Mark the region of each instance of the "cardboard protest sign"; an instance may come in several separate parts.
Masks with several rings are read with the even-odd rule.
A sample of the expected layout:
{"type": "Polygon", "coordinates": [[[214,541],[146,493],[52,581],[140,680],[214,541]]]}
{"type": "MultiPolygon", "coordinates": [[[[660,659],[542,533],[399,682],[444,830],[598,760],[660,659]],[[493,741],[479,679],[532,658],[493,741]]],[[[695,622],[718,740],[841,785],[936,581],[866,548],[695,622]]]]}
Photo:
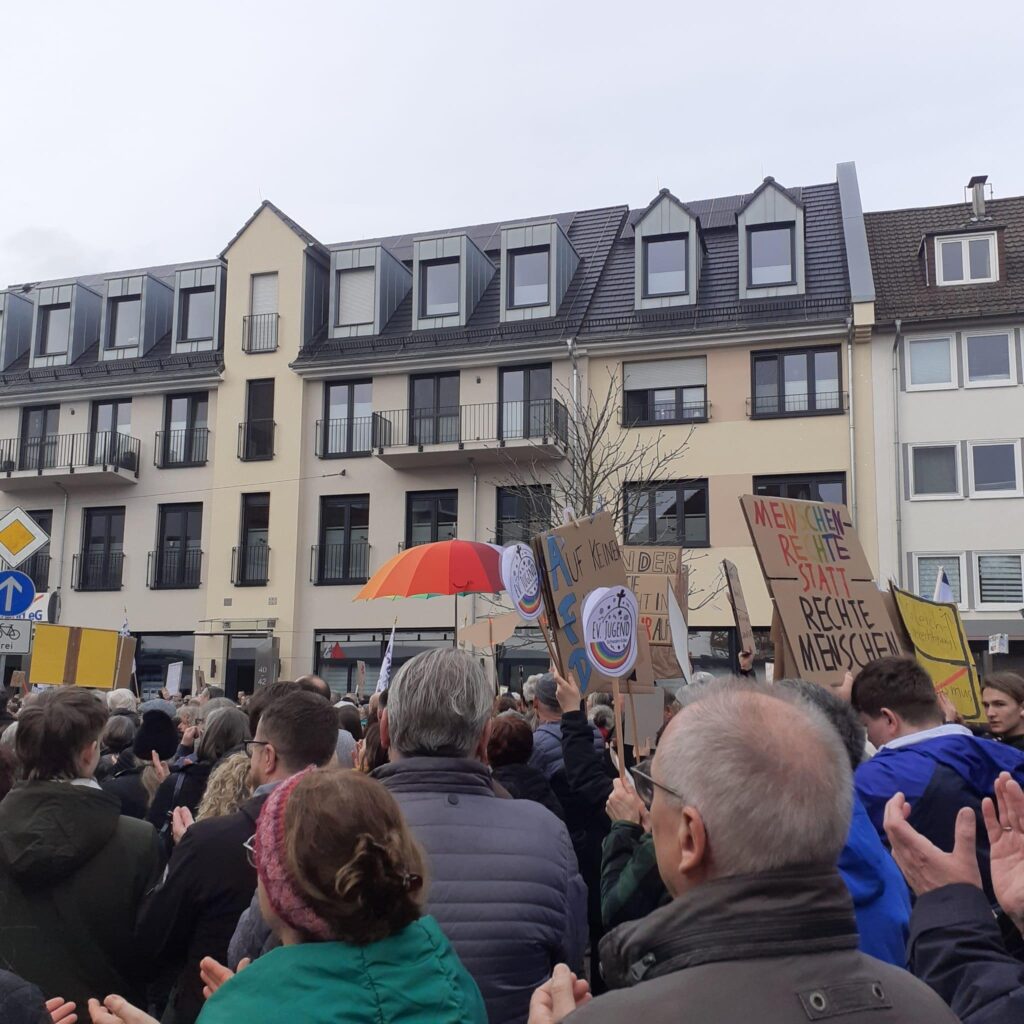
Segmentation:
{"type": "Polygon", "coordinates": [[[671,582],[685,619],[687,607],[687,569],[683,561],[683,549],[679,547],[623,546],[622,551],[627,586],[636,596],[640,612],[640,621],[650,646],[653,675],[657,679],[676,679],[686,676],[675,655],[666,594],[666,579],[671,582]]]}
{"type": "Polygon", "coordinates": [[[985,719],[981,701],[981,686],[977,670],[959,612],[955,604],[932,602],[890,585],[891,593],[917,660],[929,675],[938,693],[945,693],[966,720],[980,722],[985,719]]]}
{"type": "MultiPolygon", "coordinates": [[[[847,670],[854,672],[879,657],[904,655],[899,630],[873,580],[873,574],[844,505],[749,495],[740,498],[742,509],[789,648],[786,654],[786,673],[826,685],[840,685],[847,670]]],[[[782,677],[776,652],[776,678],[782,677]]]]}
{"type": "MultiPolygon", "coordinates": [[[[575,521],[534,537],[532,546],[540,574],[542,593],[548,623],[554,635],[555,650],[562,671],[576,676],[582,691],[595,690],[611,691],[611,678],[595,669],[587,658],[581,621],[583,601],[588,594],[599,587],[626,587],[626,581],[621,552],[615,533],[613,519],[609,513],[598,513],[592,517],[575,521]]],[[[638,683],[649,690],[653,685],[649,647],[642,633],[639,638],[635,671],[638,683]]]]}
{"type": "Polygon", "coordinates": [[[167,667],[165,683],[165,688],[169,696],[175,695],[180,693],[182,674],[184,666],[183,662],[171,662],[167,667]]]}
{"type": "Polygon", "coordinates": [[[756,651],[755,641],[737,567],[732,561],[727,559],[722,562],[723,572],[727,585],[729,599],[737,629],[740,646],[740,650],[752,653],[756,651]]]}
{"type": "Polygon", "coordinates": [[[33,685],[74,685],[99,689],[125,688],[129,687],[136,646],[135,638],[122,636],[119,631],[63,626],[39,623],[35,627],[32,655],[28,672],[28,682],[33,685]]]}
{"type": "Polygon", "coordinates": [[[501,615],[481,619],[470,625],[461,628],[458,633],[458,639],[461,644],[478,648],[491,648],[508,640],[514,634],[519,621],[519,615],[515,612],[509,612],[501,615]]]}

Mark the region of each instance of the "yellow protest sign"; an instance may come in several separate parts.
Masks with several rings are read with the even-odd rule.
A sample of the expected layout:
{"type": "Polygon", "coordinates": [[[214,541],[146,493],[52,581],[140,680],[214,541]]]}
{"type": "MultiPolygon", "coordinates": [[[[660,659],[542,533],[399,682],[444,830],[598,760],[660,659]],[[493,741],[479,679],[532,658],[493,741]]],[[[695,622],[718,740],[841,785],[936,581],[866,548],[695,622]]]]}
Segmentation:
{"type": "Polygon", "coordinates": [[[929,675],[938,693],[947,695],[965,720],[979,722],[984,720],[981,698],[980,680],[956,604],[935,603],[891,585],[891,590],[900,616],[914,649],[916,659],[929,675]]]}
{"type": "Polygon", "coordinates": [[[35,626],[31,659],[28,672],[28,682],[33,685],[76,685],[90,688],[105,689],[129,686],[136,643],[132,637],[122,637],[118,631],[64,626],[40,623],[35,626]]]}

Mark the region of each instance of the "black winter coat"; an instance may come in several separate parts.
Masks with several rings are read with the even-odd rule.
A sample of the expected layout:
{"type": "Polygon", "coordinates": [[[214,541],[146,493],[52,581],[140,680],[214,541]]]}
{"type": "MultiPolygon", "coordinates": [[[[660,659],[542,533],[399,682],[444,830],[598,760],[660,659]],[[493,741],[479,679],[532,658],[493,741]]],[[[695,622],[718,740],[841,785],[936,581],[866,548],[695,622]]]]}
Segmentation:
{"type": "Polygon", "coordinates": [[[142,774],[146,766],[144,762],[139,761],[130,750],[126,750],[116,757],[108,769],[106,776],[100,783],[103,790],[116,796],[120,800],[122,814],[139,819],[146,819],[149,802],[149,796],[142,781],[142,774]]]}
{"type": "Polygon", "coordinates": [[[492,770],[492,776],[509,794],[514,799],[529,799],[541,804],[549,810],[561,820],[565,821],[565,813],[548,780],[540,770],[528,764],[507,764],[492,770]]]}
{"type": "Polygon", "coordinates": [[[228,961],[228,945],[242,912],[248,907],[256,887],[256,870],[249,865],[243,844],[254,834],[260,809],[267,798],[267,794],[250,799],[234,814],[206,819],[191,826],[174,849],[163,881],[146,901],[139,920],[138,943],[143,955],[181,970],[173,997],[175,1024],[192,1024],[204,1005],[198,962],[207,955],[226,965],[228,961]]]}
{"type": "Polygon", "coordinates": [[[170,830],[171,815],[176,807],[187,807],[195,817],[214,765],[206,762],[184,764],[180,769],[173,770],[158,788],[146,817],[161,835],[165,856],[169,857],[173,848],[173,837],[170,830]]]}
{"type": "Polygon", "coordinates": [[[13,974],[0,970],[0,1020],[5,1024],[51,1024],[50,1015],[46,1012],[43,997],[37,988],[13,974]]]}
{"type": "Polygon", "coordinates": [[[1024,964],[1007,952],[1001,938],[999,927],[983,891],[972,885],[959,884],[946,886],[923,895],[916,901],[911,915],[908,957],[910,970],[948,1003],[964,1024],[1004,1024],[1024,1020],[1024,964]]]}
{"type": "Polygon", "coordinates": [[[0,804],[0,962],[50,996],[58,995],[83,1007],[89,998],[118,993],[136,1004],[143,995],[141,984],[151,968],[132,942],[138,910],[145,895],[158,881],[161,861],[158,839],[151,825],[121,815],[117,798],[96,788],[62,782],[28,782],[18,784],[0,804]]]}

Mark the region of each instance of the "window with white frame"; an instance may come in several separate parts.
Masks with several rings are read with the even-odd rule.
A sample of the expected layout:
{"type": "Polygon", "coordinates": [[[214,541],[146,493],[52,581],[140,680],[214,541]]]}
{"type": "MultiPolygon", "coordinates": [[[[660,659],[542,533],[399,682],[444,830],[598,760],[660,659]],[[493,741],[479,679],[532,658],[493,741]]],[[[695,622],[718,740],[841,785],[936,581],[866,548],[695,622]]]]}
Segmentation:
{"type": "Polygon", "coordinates": [[[954,602],[959,605],[964,604],[962,586],[964,553],[958,553],[915,555],[916,573],[916,592],[920,597],[930,600],[934,598],[937,580],[940,572],[944,571],[953,594],[954,602]]]}
{"type": "Polygon", "coordinates": [[[964,382],[967,387],[984,387],[1014,385],[1017,381],[1016,364],[1012,334],[1008,332],[966,335],[964,339],[964,382]]]}
{"type": "Polygon", "coordinates": [[[957,387],[953,372],[952,341],[950,337],[926,339],[909,339],[906,346],[907,378],[907,390],[929,390],[957,387]]]}
{"type": "Polygon", "coordinates": [[[959,446],[955,444],[912,446],[910,452],[911,498],[948,498],[961,496],[959,480],[959,446]]]}
{"type": "Polygon", "coordinates": [[[996,237],[994,233],[961,235],[935,238],[935,257],[937,282],[940,286],[991,282],[998,280],[996,237]]]}
{"type": "Polygon", "coordinates": [[[1019,553],[981,552],[976,557],[976,567],[978,607],[999,610],[1015,610],[1024,605],[1024,572],[1022,572],[1022,557],[1019,553]]]}
{"type": "Polygon", "coordinates": [[[1019,440],[969,442],[970,493],[972,497],[1004,497],[1021,495],[1021,454],[1019,440]]]}

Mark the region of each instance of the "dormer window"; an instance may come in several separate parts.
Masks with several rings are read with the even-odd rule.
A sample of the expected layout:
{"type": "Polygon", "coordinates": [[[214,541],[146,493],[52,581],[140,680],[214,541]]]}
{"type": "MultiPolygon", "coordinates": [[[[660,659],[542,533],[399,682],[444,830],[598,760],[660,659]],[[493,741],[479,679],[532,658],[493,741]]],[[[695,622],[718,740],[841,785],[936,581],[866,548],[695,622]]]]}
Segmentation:
{"type": "Polygon", "coordinates": [[[794,274],[795,254],[795,233],[793,224],[780,225],[769,224],[748,227],[749,274],[748,287],[754,288],[793,284],[795,280],[794,274]]]}
{"type": "Polygon", "coordinates": [[[941,286],[992,282],[998,280],[998,265],[994,232],[956,237],[940,237],[935,239],[936,253],[937,283],[941,286]]]}
{"type": "Polygon", "coordinates": [[[374,320],[374,307],[375,267],[368,267],[337,271],[337,326],[347,326],[372,324],[374,320]]]}
{"type": "Polygon", "coordinates": [[[111,308],[109,346],[113,348],[126,348],[138,346],[140,341],[141,311],[142,301],[140,297],[128,297],[111,300],[111,308]]]}
{"type": "Polygon", "coordinates": [[[688,234],[683,233],[670,235],[643,238],[643,264],[644,298],[686,294],[688,262],[687,256],[688,242],[688,234]]]}
{"type": "Polygon", "coordinates": [[[458,315],[460,310],[459,300],[460,270],[458,258],[449,258],[421,263],[420,302],[420,317],[428,317],[450,315],[458,315]]]}
{"type": "Polygon", "coordinates": [[[40,338],[40,354],[44,356],[62,355],[68,352],[70,332],[71,313],[70,304],[46,307],[42,310],[42,324],[40,338]]]}
{"type": "Polygon", "coordinates": [[[214,333],[214,288],[189,289],[182,292],[182,315],[181,320],[183,327],[181,340],[188,341],[212,340],[214,333]]]}
{"type": "Polygon", "coordinates": [[[538,246],[530,248],[509,251],[509,285],[508,304],[509,308],[546,305],[549,299],[549,246],[538,246]]]}

